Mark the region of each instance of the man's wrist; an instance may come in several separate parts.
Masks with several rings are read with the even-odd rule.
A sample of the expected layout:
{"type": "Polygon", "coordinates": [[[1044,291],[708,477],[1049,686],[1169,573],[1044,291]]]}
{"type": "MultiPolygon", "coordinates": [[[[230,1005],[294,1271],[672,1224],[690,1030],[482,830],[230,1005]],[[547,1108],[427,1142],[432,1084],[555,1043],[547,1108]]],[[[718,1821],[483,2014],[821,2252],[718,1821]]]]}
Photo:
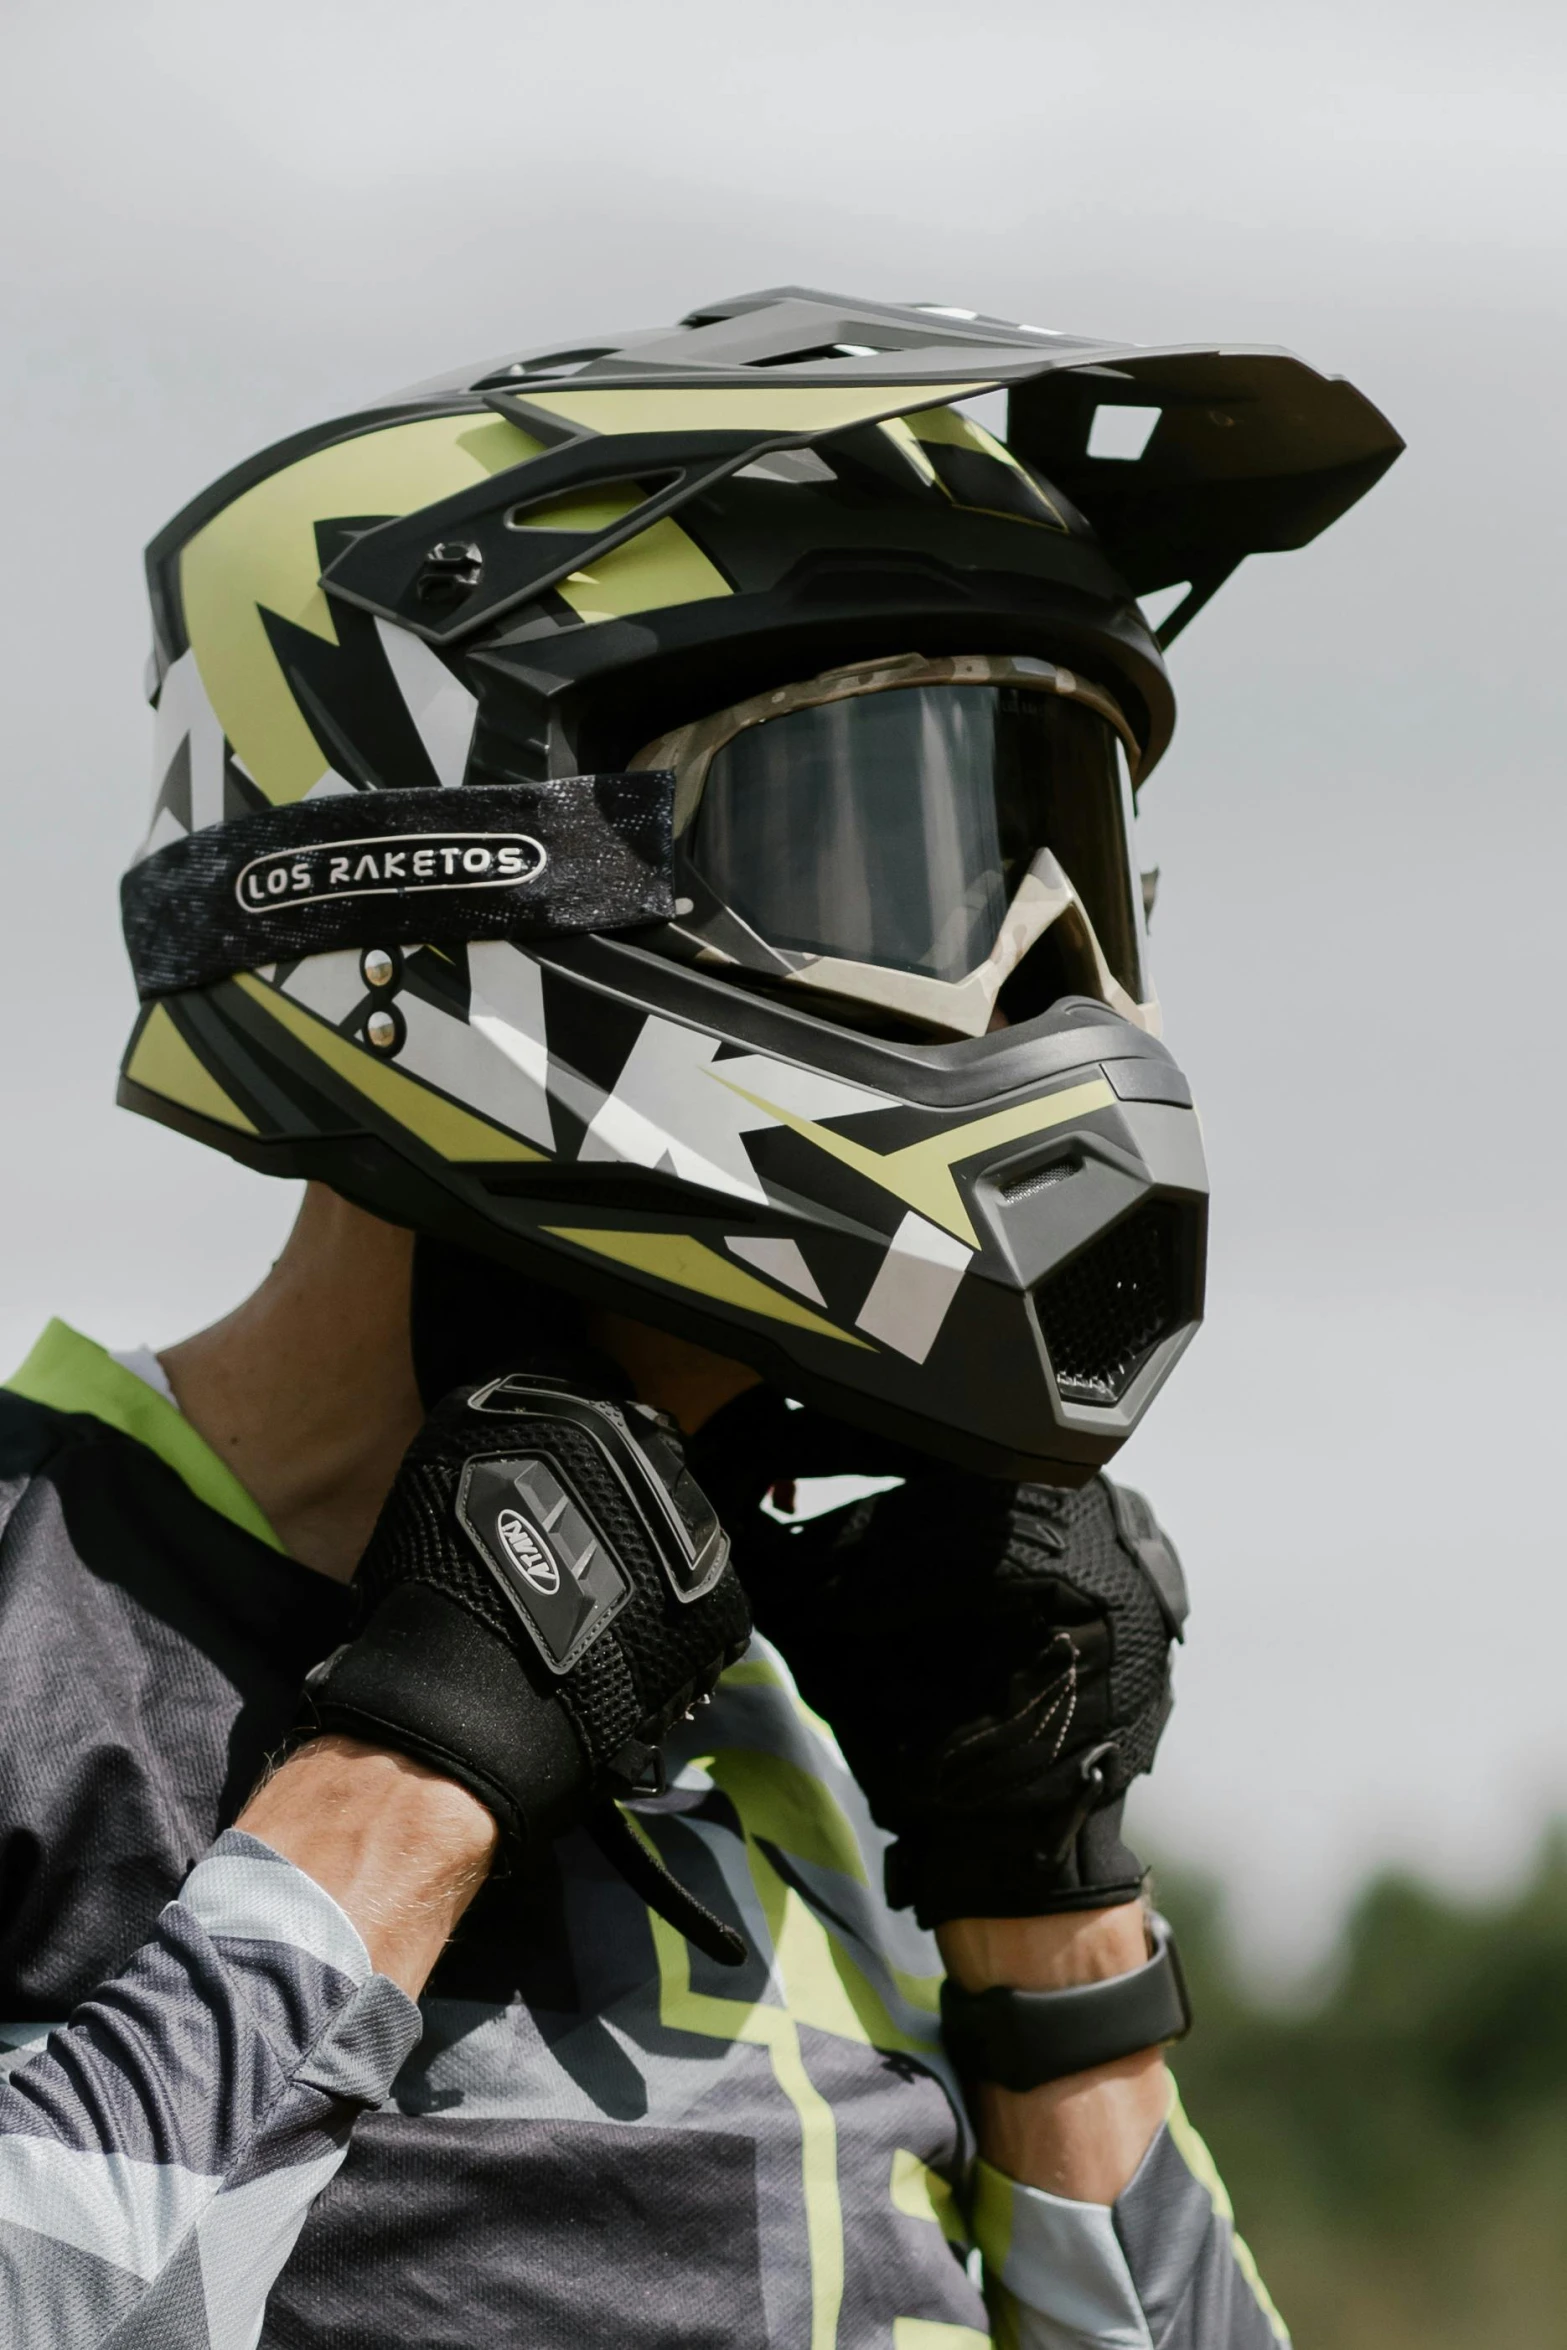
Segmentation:
{"type": "Polygon", "coordinates": [[[405,1755],[331,1732],[298,1749],[254,1794],[236,1824],[308,1874],[335,1899],[363,1938],[375,1967],[415,1998],[459,1916],[487,1876],[499,1838],[494,1818],[468,1790],[405,1755]]]}
{"type": "MultiPolygon", "coordinates": [[[[1112,2204],[1135,2172],[1165,2115],[1169,2094],[1162,2047],[1152,2045],[1117,2059],[1019,2092],[982,2079],[969,2082],[967,2092],[981,2153],[996,2171],[1070,2200],[1112,2204]]],[[[1077,1911],[1025,1919],[958,1919],[936,1929],[947,1972],[963,1989],[977,1993],[998,1986],[1023,1991],[1058,1991],[1124,1976],[1147,1964],[1149,1946],[1141,1901],[1095,1911],[1077,1911]]]]}
{"type": "Polygon", "coordinates": [[[947,1972],[963,1989],[978,1992],[998,1985],[1021,1990],[1049,1991],[1108,1979],[1144,1965],[1149,1954],[1143,1903],[1130,1901],[1107,1909],[1070,1911],[1027,1918],[967,1918],[950,1920],[937,1928],[937,1940],[947,1972]]]}

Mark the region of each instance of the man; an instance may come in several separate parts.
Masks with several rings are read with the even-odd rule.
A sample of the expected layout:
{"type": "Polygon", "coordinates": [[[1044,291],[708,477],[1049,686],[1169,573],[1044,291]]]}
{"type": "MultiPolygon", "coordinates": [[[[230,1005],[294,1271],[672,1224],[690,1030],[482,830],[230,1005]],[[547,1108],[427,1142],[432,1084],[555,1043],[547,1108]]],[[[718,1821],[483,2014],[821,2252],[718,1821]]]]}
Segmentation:
{"type": "Polygon", "coordinates": [[[1172,1949],[1118,1828],[1126,1784],[1153,1759],[1185,1603],[1177,1563],[1143,1505],[1100,1477],[1200,1316],[1205,1181],[1188,1088],[1156,1037],[1129,810],[1173,716],[1159,649],[1131,594],[1186,580],[1189,612],[1250,549],[1300,543],[1361,494],[1399,445],[1359,396],[1276,354],[1146,354],[966,317],[785,293],[715,306],[681,328],[471,370],[270,452],[199,500],[152,547],[159,801],[124,907],[143,1010],[123,1070],[126,1103],[308,1187],[294,1237],[254,1299],[164,1356],[116,1359],[54,1325],[13,1381],[0,1418],[1,1962],[14,2056],[0,2102],[0,2305],[18,2342],[211,2345],[704,2344],[1260,2344],[1282,2335],[1162,2067],[1186,2016],[1172,1949]],[[846,1510],[790,1525],[795,1480],[853,1470],[884,1488],[846,1510]],[[1142,459],[1096,455],[1097,412],[1163,412],[1142,459]],[[1009,386],[1005,443],[954,403],[1009,386]]]}

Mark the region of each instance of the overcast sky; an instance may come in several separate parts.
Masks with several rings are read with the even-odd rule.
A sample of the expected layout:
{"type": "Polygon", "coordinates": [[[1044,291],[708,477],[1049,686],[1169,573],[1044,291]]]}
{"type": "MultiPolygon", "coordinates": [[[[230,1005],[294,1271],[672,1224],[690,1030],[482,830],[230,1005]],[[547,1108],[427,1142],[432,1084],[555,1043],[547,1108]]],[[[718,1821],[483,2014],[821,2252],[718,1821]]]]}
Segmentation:
{"type": "Polygon", "coordinates": [[[1174,651],[1181,726],[1144,802],[1148,856],[1164,873],[1153,939],[1169,1038],[1199,1088],[1216,1188],[1210,1324],[1125,1457],[1182,1544],[1197,1597],[1177,1716],[1141,1816],[1166,1846],[1224,1873],[1257,1950],[1277,1964],[1318,1948],[1367,1866],[1397,1856],[1474,1887],[1499,1883],[1567,1792],[1567,1495],[1560,1467],[1567,1096],[1558,939],[1567,863],[1562,807],[1567,21],[1559,7],[1322,0],[1308,12],[1211,0],[1066,9],[1041,0],[792,0],[571,0],[269,0],[266,7],[9,0],[0,23],[4,789],[0,1352],[14,1361],[51,1310],[112,1344],[167,1341],[235,1299],[264,1268],[292,1213],[290,1192],[112,1108],[113,1073],[132,1009],[113,891],[148,804],[143,541],[218,470],[301,424],[467,358],[596,329],[665,323],[701,301],[784,281],[957,305],[1138,340],[1276,342],[1354,380],[1402,430],[1410,451],[1368,501],[1311,551],[1249,563],[1174,651]]]}

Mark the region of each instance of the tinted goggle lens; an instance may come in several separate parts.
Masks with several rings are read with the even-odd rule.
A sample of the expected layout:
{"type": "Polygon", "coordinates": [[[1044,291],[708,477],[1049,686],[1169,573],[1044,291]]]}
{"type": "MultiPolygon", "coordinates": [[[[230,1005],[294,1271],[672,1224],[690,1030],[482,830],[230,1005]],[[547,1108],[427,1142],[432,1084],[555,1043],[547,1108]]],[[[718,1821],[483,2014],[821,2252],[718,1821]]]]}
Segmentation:
{"type": "Polygon", "coordinates": [[[691,865],[718,898],[773,947],[957,981],[986,961],[1031,861],[1048,849],[1078,893],[1111,972],[1135,1001],[1144,994],[1130,829],[1130,791],[1116,731],[1103,715],[1060,694],[1007,684],[922,683],[796,707],[737,732],[712,754],[686,847],[691,865]]]}

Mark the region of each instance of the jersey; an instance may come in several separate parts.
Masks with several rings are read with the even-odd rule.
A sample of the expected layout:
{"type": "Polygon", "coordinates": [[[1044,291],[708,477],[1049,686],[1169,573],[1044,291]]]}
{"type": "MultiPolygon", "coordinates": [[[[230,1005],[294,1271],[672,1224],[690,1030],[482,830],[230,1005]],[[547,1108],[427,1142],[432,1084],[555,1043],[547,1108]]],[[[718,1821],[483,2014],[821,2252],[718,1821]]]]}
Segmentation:
{"type": "Polygon", "coordinates": [[[319,1885],[230,1823],[292,1720],[303,1673],[344,1636],[349,1594],[287,1556],[251,1500],[168,1399],[85,1340],[53,1324],[0,1402],[0,2175],[0,2340],[81,2350],[467,2350],[474,2343],[656,2350],[980,2350],[995,2339],[1029,2350],[1260,2350],[1284,2338],[1233,2230],[1222,2190],[1178,2107],[1113,2212],[1023,2188],[976,2160],[962,2099],[940,2040],[935,1945],[881,1895],[882,1839],[826,1728],[804,1709],[779,1658],[758,1641],[670,1750],[670,1787],[636,1812],[669,1867],[747,1935],[747,1965],[720,1970],[643,1905],[584,1836],[567,1837],[541,1873],[493,1876],[464,1918],[417,2007],[373,1969],[355,1926],[319,1885]]]}

